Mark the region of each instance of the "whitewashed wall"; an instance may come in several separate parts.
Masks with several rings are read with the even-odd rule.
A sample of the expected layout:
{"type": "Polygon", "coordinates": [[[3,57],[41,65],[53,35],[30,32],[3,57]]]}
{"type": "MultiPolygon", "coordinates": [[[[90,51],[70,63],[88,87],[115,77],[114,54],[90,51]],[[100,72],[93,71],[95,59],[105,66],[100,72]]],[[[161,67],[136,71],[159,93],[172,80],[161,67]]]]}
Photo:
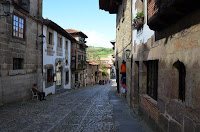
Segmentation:
{"type": "MultiPolygon", "coordinates": [[[[59,58],[64,60],[65,62],[65,51],[66,41],[68,41],[68,64],[63,67],[62,76],[63,79],[62,84],[62,88],[67,89],[71,89],[71,68],[70,70],[71,64],[71,41],[62,36],[62,49],[63,53],[62,56],[57,56],[56,52],[57,42],[57,33],[55,30],[53,33],[54,41],[53,52],[54,50],[54,55],[52,56],[47,55],[47,45],[46,38],[43,39],[43,70],[43,87],[43,91],[44,91],[46,95],[51,94],[49,93],[55,94],[55,90],[56,86],[54,81],[53,86],[51,86],[47,88],[45,88],[45,72],[46,72],[44,68],[45,65],[49,64],[53,65],[54,69],[54,71],[53,71],[55,74],[55,68],[56,70],[55,63],[56,59],[59,58]],[[69,83],[66,85],[65,86],[66,74],[65,69],[67,68],[69,71],[69,83]]],[[[46,37],[47,35],[47,26],[44,26],[43,28],[43,32],[46,37]]]]}
{"type": "MultiPolygon", "coordinates": [[[[151,38],[151,37],[154,33],[154,31],[150,29],[148,25],[147,24],[147,0],[144,0],[145,4],[145,11],[143,12],[146,20],[146,22],[143,27],[143,28],[139,33],[137,30],[133,30],[133,39],[132,43],[133,41],[133,45],[134,47],[134,42],[135,40],[137,44],[140,44],[140,41],[141,39],[143,44],[147,42],[148,39],[151,38]]],[[[133,4],[132,7],[133,5],[132,11],[133,15],[133,19],[135,17],[137,13],[137,9],[135,9],[135,6],[136,0],[133,0],[133,4]]]]}

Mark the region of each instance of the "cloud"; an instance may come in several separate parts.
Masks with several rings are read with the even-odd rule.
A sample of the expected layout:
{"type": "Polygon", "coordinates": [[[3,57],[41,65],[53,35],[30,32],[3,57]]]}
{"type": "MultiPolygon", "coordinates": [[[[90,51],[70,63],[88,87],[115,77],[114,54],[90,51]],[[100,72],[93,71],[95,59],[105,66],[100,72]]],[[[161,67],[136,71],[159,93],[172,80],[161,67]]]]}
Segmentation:
{"type": "Polygon", "coordinates": [[[112,46],[110,42],[112,39],[113,38],[109,38],[107,37],[102,33],[100,33],[93,30],[83,30],[83,32],[89,37],[85,40],[87,41],[87,45],[89,46],[102,47],[111,48],[112,46]]]}

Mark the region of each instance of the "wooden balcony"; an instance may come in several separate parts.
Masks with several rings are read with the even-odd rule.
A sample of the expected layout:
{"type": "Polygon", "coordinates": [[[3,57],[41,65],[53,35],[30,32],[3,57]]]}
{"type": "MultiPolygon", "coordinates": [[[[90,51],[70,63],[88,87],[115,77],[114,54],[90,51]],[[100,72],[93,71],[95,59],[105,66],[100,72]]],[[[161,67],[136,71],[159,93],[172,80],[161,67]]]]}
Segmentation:
{"type": "Polygon", "coordinates": [[[148,0],[148,25],[152,30],[159,31],[173,24],[174,24],[182,18],[195,10],[197,10],[199,7],[198,0],[148,0]]]}
{"type": "Polygon", "coordinates": [[[111,14],[116,14],[118,11],[118,6],[122,4],[122,0],[99,0],[99,8],[103,10],[107,11],[111,14]]]}
{"type": "Polygon", "coordinates": [[[30,0],[23,1],[21,0],[12,0],[14,5],[15,5],[19,7],[25,11],[29,13],[30,11],[30,0]]]}

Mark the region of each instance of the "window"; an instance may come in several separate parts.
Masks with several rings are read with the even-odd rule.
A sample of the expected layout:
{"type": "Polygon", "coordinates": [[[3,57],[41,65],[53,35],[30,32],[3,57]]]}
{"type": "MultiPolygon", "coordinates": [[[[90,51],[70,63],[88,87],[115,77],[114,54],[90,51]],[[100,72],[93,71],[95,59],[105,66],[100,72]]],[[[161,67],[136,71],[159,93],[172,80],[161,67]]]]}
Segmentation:
{"type": "Polygon", "coordinates": [[[65,50],[68,51],[68,41],[66,41],[65,50]]]}
{"type": "Polygon", "coordinates": [[[157,100],[157,95],[158,79],[158,61],[156,60],[151,60],[153,61],[148,61],[147,64],[147,94],[153,98],[153,99],[157,100]]]}
{"type": "Polygon", "coordinates": [[[24,39],[25,35],[25,19],[24,19],[17,15],[13,15],[13,36],[19,38],[24,39]]]}
{"type": "Polygon", "coordinates": [[[13,70],[23,69],[23,59],[21,58],[13,58],[13,70]]]}
{"type": "Polygon", "coordinates": [[[49,41],[48,39],[49,44],[53,44],[53,41],[52,43],[53,39],[52,38],[53,36],[51,32],[49,32],[49,41]]]}
{"type": "Polygon", "coordinates": [[[78,62],[82,61],[81,60],[81,55],[78,55],[78,62]]]}
{"type": "Polygon", "coordinates": [[[51,69],[47,69],[47,83],[53,82],[53,70],[51,69]]]}
{"type": "Polygon", "coordinates": [[[65,84],[67,85],[69,82],[69,71],[66,71],[66,80],[65,84]]]}
{"type": "Polygon", "coordinates": [[[183,100],[181,101],[185,101],[185,84],[186,70],[184,64],[178,60],[179,61],[175,62],[173,66],[178,70],[178,80],[179,84],[178,82],[178,90],[179,88],[178,93],[179,91],[178,95],[179,93],[178,99],[183,100]]]}
{"type": "Polygon", "coordinates": [[[62,38],[60,37],[58,37],[58,42],[57,46],[61,48],[62,48],[62,38]]]}
{"type": "Polygon", "coordinates": [[[80,49],[84,49],[83,45],[81,43],[80,48],[80,49]]]}

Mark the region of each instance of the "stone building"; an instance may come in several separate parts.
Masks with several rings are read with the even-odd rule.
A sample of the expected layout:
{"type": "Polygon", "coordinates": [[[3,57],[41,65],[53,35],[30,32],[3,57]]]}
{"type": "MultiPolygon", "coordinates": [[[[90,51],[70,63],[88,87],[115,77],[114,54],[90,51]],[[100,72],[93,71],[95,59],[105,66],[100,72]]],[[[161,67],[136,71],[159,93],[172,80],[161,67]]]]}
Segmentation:
{"type": "Polygon", "coordinates": [[[146,5],[146,14],[147,24],[151,30],[155,31],[153,36],[146,42],[135,46],[136,51],[133,56],[135,56],[139,62],[135,69],[136,71],[139,67],[139,77],[138,82],[139,86],[140,106],[139,104],[140,112],[146,117],[148,117],[148,121],[152,122],[152,118],[160,129],[167,132],[177,131],[175,132],[195,132],[199,131],[200,120],[199,115],[199,98],[200,100],[199,91],[199,68],[200,64],[199,61],[200,41],[199,37],[200,31],[200,12],[197,1],[188,1],[184,0],[180,1],[174,1],[172,0],[159,2],[153,1],[143,1],[146,5]]]}
{"type": "Polygon", "coordinates": [[[87,47],[85,39],[88,38],[83,32],[72,29],[67,29],[65,30],[76,39],[76,41],[71,43],[73,44],[70,46],[72,47],[71,56],[71,68],[72,72],[71,81],[71,87],[74,88],[75,88],[75,84],[77,81],[80,87],[85,86],[86,68],[86,49],[87,47]]]}
{"type": "Polygon", "coordinates": [[[108,63],[104,63],[102,64],[106,67],[104,67],[105,69],[104,70],[109,74],[103,79],[107,79],[107,80],[111,79],[111,75],[112,75],[114,68],[113,70],[113,65],[108,63]]]}
{"type": "MultiPolygon", "coordinates": [[[[128,96],[127,101],[131,106],[139,109],[139,113],[144,117],[145,121],[149,122],[157,131],[172,132],[196,132],[200,131],[199,102],[200,104],[199,83],[200,83],[199,76],[199,70],[200,64],[199,60],[200,42],[199,36],[200,32],[200,12],[197,1],[175,0],[162,1],[150,0],[152,1],[144,0],[133,0],[132,6],[130,10],[133,13],[127,14],[127,17],[134,16],[130,20],[132,27],[132,43],[130,48],[132,53],[130,58],[131,65],[127,65],[127,70],[131,69],[131,76],[129,76],[131,84],[131,87],[127,88],[128,92],[128,96]],[[139,18],[143,17],[142,24],[139,18]]],[[[112,6],[102,6],[101,4],[107,4],[101,0],[100,0],[100,8],[108,11],[111,13],[116,13],[118,18],[123,9],[119,8],[127,1],[123,0],[117,8],[117,11],[113,6],[116,4],[111,0],[107,5],[112,4],[112,6]]],[[[116,61],[119,61],[118,47],[120,47],[119,40],[123,41],[123,37],[119,36],[118,24],[117,27],[117,41],[115,46],[116,52],[116,61]]]]}
{"type": "Polygon", "coordinates": [[[86,71],[87,75],[88,85],[91,85],[91,81],[93,78],[93,84],[97,84],[102,76],[98,75],[100,74],[99,67],[99,63],[93,62],[87,60],[86,63],[87,61],[87,67],[86,71]]]}
{"type": "MultiPolygon", "coordinates": [[[[4,17],[0,17],[0,77],[0,105],[4,104],[23,100],[31,97],[31,88],[35,82],[41,90],[42,86],[42,49],[41,38],[38,37],[42,32],[41,19],[42,21],[42,0],[30,0],[22,1],[18,0],[9,1],[14,5],[14,12],[8,16],[4,17]]],[[[3,8],[1,3],[0,6],[0,14],[3,15],[3,8]]],[[[1,0],[2,3],[5,0],[1,0]]]]}
{"type": "Polygon", "coordinates": [[[71,43],[76,41],[74,38],[61,27],[52,21],[44,18],[43,22],[44,26],[43,29],[43,33],[45,37],[43,43],[44,41],[43,48],[43,90],[47,96],[49,94],[54,94],[59,92],[65,89],[71,89],[71,43]]]}
{"type": "Polygon", "coordinates": [[[131,78],[131,67],[130,58],[128,61],[126,58],[126,50],[132,48],[131,43],[132,45],[132,31],[131,26],[132,28],[132,21],[131,23],[132,17],[131,13],[132,7],[132,0],[99,0],[99,8],[109,12],[111,14],[117,14],[116,23],[116,42],[114,48],[115,46],[115,62],[117,81],[117,86],[118,92],[121,87],[121,83],[120,85],[121,80],[121,76],[120,72],[121,72],[120,68],[123,60],[127,61],[126,62],[127,68],[127,72],[126,76],[127,78],[126,82],[127,86],[127,100],[129,100],[128,102],[130,105],[130,96],[131,78]]]}

